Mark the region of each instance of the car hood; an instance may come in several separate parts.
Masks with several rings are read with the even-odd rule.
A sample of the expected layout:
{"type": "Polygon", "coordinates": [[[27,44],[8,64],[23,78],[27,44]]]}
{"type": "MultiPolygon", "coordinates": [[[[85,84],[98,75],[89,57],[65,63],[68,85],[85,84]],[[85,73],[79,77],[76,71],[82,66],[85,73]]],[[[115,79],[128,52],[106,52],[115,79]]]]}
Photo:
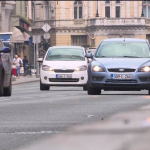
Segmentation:
{"type": "Polygon", "coordinates": [[[94,61],[98,62],[106,68],[135,68],[135,69],[141,66],[148,65],[150,65],[150,58],[95,58],[94,61]]]}
{"type": "Polygon", "coordinates": [[[43,65],[47,65],[53,68],[54,69],[75,69],[80,66],[85,65],[87,65],[87,61],[86,63],[87,59],[86,61],[45,61],[44,60],[43,65]]]}

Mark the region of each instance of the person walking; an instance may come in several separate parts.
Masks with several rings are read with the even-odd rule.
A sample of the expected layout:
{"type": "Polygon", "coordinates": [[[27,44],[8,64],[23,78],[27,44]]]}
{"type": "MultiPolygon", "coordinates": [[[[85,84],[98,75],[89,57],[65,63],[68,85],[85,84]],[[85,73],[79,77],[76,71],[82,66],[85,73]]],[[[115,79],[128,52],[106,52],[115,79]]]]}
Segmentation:
{"type": "Polygon", "coordinates": [[[24,76],[28,75],[27,74],[27,70],[28,60],[26,56],[24,56],[23,62],[24,72],[24,76]]]}
{"type": "Polygon", "coordinates": [[[20,67],[21,68],[23,63],[22,59],[20,57],[20,55],[18,56],[20,67]]]}
{"type": "Polygon", "coordinates": [[[16,72],[17,70],[16,75],[18,79],[20,75],[20,66],[19,59],[18,55],[14,55],[16,56],[14,57],[13,62],[16,67],[16,72]]]}
{"type": "Polygon", "coordinates": [[[12,68],[12,76],[16,77],[16,71],[17,73],[16,69],[16,66],[14,62],[13,61],[12,68]]]}

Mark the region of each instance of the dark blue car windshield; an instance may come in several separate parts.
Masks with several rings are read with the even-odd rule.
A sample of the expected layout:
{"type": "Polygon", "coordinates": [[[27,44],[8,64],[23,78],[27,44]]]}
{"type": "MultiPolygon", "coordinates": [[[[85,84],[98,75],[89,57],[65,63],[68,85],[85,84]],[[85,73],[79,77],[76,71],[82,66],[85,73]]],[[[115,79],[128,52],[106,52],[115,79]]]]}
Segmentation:
{"type": "Polygon", "coordinates": [[[145,58],[150,57],[150,51],[147,43],[145,42],[102,42],[95,55],[95,57],[128,57],[145,58]]]}

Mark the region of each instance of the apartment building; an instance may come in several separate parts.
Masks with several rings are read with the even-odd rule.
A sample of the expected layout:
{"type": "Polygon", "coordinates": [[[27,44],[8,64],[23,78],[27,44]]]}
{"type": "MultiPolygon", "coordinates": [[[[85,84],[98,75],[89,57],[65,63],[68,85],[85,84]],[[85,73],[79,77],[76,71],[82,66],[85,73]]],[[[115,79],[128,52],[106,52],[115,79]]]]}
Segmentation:
{"type": "Polygon", "coordinates": [[[105,1],[36,1],[32,2],[32,30],[30,33],[31,35],[38,34],[43,38],[44,33],[42,26],[47,22],[51,27],[49,32],[50,38],[49,42],[53,45],[79,45],[83,46],[84,45],[97,46],[99,42],[103,39],[108,38],[115,38],[122,37],[126,38],[128,37],[135,38],[150,39],[150,26],[149,28],[150,22],[150,1],[118,1],[120,0],[112,1],[107,0],[105,1]]]}

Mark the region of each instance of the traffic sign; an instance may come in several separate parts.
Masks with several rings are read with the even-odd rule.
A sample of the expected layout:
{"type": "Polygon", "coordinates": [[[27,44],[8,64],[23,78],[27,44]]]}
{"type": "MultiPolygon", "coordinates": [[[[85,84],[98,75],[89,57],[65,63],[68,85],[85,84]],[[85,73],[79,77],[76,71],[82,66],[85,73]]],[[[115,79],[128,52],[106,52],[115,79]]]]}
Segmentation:
{"type": "Polygon", "coordinates": [[[39,35],[33,35],[33,39],[32,43],[40,43],[41,41],[41,36],[39,35]]]}
{"type": "Polygon", "coordinates": [[[51,28],[51,26],[46,23],[42,28],[45,32],[48,32],[51,28]]]}
{"type": "Polygon", "coordinates": [[[50,34],[48,33],[44,33],[44,39],[49,39],[50,38],[50,34]]]}

